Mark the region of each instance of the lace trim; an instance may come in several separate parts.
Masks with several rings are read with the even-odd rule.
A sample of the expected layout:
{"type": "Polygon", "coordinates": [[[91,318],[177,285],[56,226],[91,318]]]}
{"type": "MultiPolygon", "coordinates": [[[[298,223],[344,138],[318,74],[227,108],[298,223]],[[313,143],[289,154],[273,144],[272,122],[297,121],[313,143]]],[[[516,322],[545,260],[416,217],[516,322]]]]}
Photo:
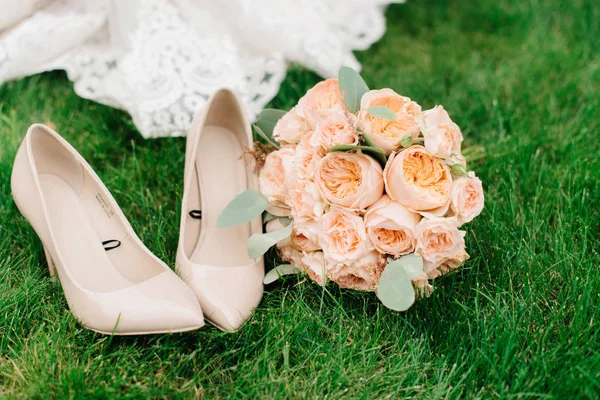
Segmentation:
{"type": "Polygon", "coordinates": [[[128,111],[144,137],[175,136],[185,135],[195,114],[201,109],[212,92],[219,87],[230,87],[240,94],[252,118],[275,96],[286,73],[286,59],[301,63],[324,76],[334,76],[341,65],[360,66],[352,53],[352,49],[365,49],[383,34],[385,27],[382,6],[393,1],[356,0],[345,2],[330,0],[232,0],[217,4],[207,1],[130,0],[126,2],[114,2],[85,0],[56,0],[0,34],[0,82],[52,69],[65,69],[79,96],[128,111]]]}

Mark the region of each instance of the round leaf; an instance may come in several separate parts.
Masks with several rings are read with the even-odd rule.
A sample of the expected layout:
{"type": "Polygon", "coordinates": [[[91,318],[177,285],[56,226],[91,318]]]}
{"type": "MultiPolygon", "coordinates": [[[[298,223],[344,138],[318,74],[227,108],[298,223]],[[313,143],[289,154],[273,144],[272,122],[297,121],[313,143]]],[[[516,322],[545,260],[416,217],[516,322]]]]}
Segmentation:
{"type": "Polygon", "coordinates": [[[292,232],[293,223],[275,231],[269,233],[259,234],[253,234],[248,241],[248,254],[252,259],[257,259],[267,252],[269,248],[270,248],[278,242],[290,236],[292,232]]]}
{"type": "Polygon", "coordinates": [[[361,97],[370,90],[361,76],[353,68],[343,66],[340,70],[338,79],[340,90],[343,96],[345,104],[351,113],[355,113],[360,110],[361,97]]]}
{"type": "Polygon", "coordinates": [[[253,125],[253,127],[258,136],[262,138],[266,143],[271,145],[277,148],[281,147],[270,137],[265,134],[261,128],[257,125],[253,125]]]}
{"type": "Polygon", "coordinates": [[[412,253],[414,254],[409,254],[402,257],[395,262],[399,262],[404,268],[410,280],[415,279],[420,276],[423,271],[423,261],[422,257],[418,254],[412,253]]]}
{"type": "Polygon", "coordinates": [[[353,151],[357,151],[359,150],[375,159],[384,167],[386,163],[386,155],[385,151],[378,147],[372,146],[367,146],[345,145],[338,145],[328,149],[327,152],[338,151],[346,152],[353,151]]]}
{"type": "Polygon", "coordinates": [[[399,262],[390,262],[385,268],[380,279],[377,290],[377,296],[381,301],[383,305],[392,310],[397,311],[404,311],[411,307],[415,300],[415,292],[408,274],[403,265],[399,262]]]}
{"type": "Polygon", "coordinates": [[[378,118],[387,119],[385,120],[395,121],[396,119],[396,115],[392,110],[385,106],[373,106],[369,108],[368,108],[367,112],[372,116],[378,118]]]}
{"type": "Polygon", "coordinates": [[[274,282],[280,278],[285,275],[298,274],[301,270],[293,265],[289,264],[284,264],[278,266],[266,273],[265,278],[264,276],[263,283],[267,285],[274,282]]]}
{"type": "Polygon", "coordinates": [[[273,133],[274,128],[277,123],[286,113],[286,111],[274,109],[265,109],[260,112],[256,120],[256,124],[265,135],[271,138],[273,133]]]}
{"type": "Polygon", "coordinates": [[[218,228],[226,228],[250,221],[259,216],[264,212],[268,205],[268,201],[256,190],[247,190],[239,195],[230,202],[221,213],[219,216],[216,224],[218,228]]]}
{"type": "Polygon", "coordinates": [[[263,224],[267,224],[269,222],[278,218],[277,216],[270,214],[270,213],[265,211],[262,216],[263,220],[263,224]]]}
{"type": "Polygon", "coordinates": [[[377,147],[368,146],[346,145],[338,145],[333,147],[332,147],[327,150],[328,152],[339,151],[345,152],[352,151],[356,151],[360,150],[364,152],[368,152],[367,151],[380,154],[385,155],[385,152],[381,149],[377,147]]]}

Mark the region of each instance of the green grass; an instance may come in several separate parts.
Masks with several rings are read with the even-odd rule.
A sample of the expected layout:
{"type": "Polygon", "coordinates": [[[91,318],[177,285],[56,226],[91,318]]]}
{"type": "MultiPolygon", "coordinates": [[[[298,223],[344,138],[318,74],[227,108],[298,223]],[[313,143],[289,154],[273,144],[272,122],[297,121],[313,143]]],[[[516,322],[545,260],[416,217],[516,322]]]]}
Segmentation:
{"type": "MultiPolygon", "coordinates": [[[[81,328],[70,314],[60,286],[50,282],[40,242],[11,200],[9,178],[16,149],[31,122],[51,122],[88,160],[112,192],[144,242],[160,257],[173,266],[177,242],[185,139],[142,140],[127,114],[78,98],[62,72],[50,73],[4,84],[0,90],[0,398],[176,398],[211,397],[352,398],[405,397],[430,399],[479,398],[598,398],[600,389],[600,6],[596,0],[537,0],[439,1],[413,0],[387,10],[388,30],[382,41],[357,56],[364,65],[363,75],[371,87],[390,87],[428,107],[443,104],[463,129],[466,148],[478,150],[471,166],[485,183],[487,207],[477,221],[467,226],[467,245],[472,257],[459,272],[436,282],[436,293],[401,315],[383,308],[374,295],[326,288],[293,277],[269,287],[255,316],[238,334],[224,334],[209,326],[193,333],[127,338],[101,336],[81,328]]],[[[298,67],[292,67],[272,105],[288,109],[319,77],[298,67]]]]}

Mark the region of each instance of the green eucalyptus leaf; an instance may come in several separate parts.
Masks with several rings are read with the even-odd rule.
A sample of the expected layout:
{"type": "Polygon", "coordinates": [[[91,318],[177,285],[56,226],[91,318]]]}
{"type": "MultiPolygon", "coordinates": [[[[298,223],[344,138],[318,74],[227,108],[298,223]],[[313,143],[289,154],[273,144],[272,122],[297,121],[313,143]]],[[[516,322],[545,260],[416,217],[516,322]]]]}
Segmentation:
{"type": "Polygon", "coordinates": [[[368,155],[372,157],[380,163],[384,168],[386,164],[386,155],[385,151],[378,147],[374,146],[366,146],[344,145],[339,145],[328,149],[327,152],[338,151],[346,152],[357,151],[359,150],[368,155]]]}
{"type": "Polygon", "coordinates": [[[274,128],[277,123],[286,113],[286,111],[274,109],[263,109],[259,114],[256,121],[256,125],[270,138],[272,137],[274,128]]]}
{"type": "Polygon", "coordinates": [[[283,226],[287,226],[292,223],[292,219],[287,217],[279,217],[279,220],[283,226]]]}
{"type": "Polygon", "coordinates": [[[396,114],[389,108],[385,106],[373,106],[369,108],[368,107],[367,112],[372,116],[378,118],[387,119],[385,120],[395,121],[396,119],[396,114]]]}
{"type": "Polygon", "coordinates": [[[369,154],[378,161],[382,167],[383,168],[385,168],[387,161],[386,155],[385,151],[375,144],[373,141],[366,133],[362,132],[362,136],[367,146],[379,149],[382,152],[374,153],[369,154]]]}
{"type": "Polygon", "coordinates": [[[268,206],[268,201],[256,190],[248,190],[243,192],[231,201],[220,214],[216,224],[218,228],[228,228],[243,223],[251,221],[262,214],[268,206]]]}
{"type": "Polygon", "coordinates": [[[364,94],[370,90],[361,76],[352,68],[344,66],[340,70],[338,79],[340,90],[343,96],[345,104],[351,113],[355,113],[360,110],[361,99],[364,94]]]}
{"type": "Polygon", "coordinates": [[[404,265],[399,260],[388,262],[381,276],[377,290],[377,296],[381,301],[383,305],[392,310],[397,311],[405,311],[412,306],[415,300],[415,291],[412,285],[410,277],[404,265]]]}
{"type": "Polygon", "coordinates": [[[271,221],[278,218],[278,217],[266,211],[262,214],[262,218],[263,224],[266,224],[271,221]]]}
{"type": "Polygon", "coordinates": [[[361,132],[363,139],[367,146],[372,147],[379,148],[367,134],[363,132],[361,132]]]}
{"type": "Polygon", "coordinates": [[[285,239],[291,235],[293,224],[289,224],[289,225],[275,231],[269,233],[259,234],[253,234],[248,241],[248,254],[252,259],[257,259],[267,252],[274,245],[281,240],[285,239]]]}
{"type": "Polygon", "coordinates": [[[391,261],[397,263],[403,266],[408,275],[409,279],[413,280],[420,276],[423,271],[423,260],[420,254],[413,253],[403,256],[397,260],[391,261]]]}
{"type": "Polygon", "coordinates": [[[328,149],[327,152],[341,151],[343,152],[356,151],[360,150],[364,152],[370,152],[385,155],[385,152],[381,149],[377,147],[368,146],[346,145],[338,145],[328,149]]]}
{"type": "Polygon", "coordinates": [[[297,274],[301,272],[298,268],[293,265],[289,264],[283,264],[278,266],[266,273],[263,282],[266,286],[267,285],[274,282],[280,278],[285,275],[297,274]]]}
{"type": "Polygon", "coordinates": [[[278,148],[280,147],[272,138],[266,135],[261,128],[257,125],[253,125],[253,127],[256,133],[269,144],[270,144],[275,147],[278,148]]]}

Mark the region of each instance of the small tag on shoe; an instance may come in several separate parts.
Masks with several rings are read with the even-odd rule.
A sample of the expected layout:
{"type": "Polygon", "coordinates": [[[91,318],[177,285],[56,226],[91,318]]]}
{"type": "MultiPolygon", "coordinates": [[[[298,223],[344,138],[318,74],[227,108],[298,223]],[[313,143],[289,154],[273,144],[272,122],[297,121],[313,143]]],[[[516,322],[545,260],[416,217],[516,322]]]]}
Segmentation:
{"type": "Polygon", "coordinates": [[[103,241],[102,244],[104,247],[105,251],[108,251],[117,248],[121,245],[121,242],[118,240],[113,240],[115,239],[111,240],[103,241]]]}
{"type": "Polygon", "coordinates": [[[195,219],[202,219],[202,211],[200,210],[191,210],[189,213],[190,217],[191,217],[195,219]]]}

